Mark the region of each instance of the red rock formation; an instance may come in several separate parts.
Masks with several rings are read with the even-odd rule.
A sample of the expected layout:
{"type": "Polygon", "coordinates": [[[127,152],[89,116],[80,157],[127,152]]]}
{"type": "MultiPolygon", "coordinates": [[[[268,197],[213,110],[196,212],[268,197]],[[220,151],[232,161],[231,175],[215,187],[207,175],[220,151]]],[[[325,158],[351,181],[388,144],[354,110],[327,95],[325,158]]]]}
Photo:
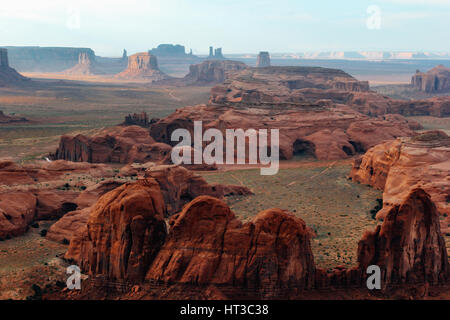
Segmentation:
{"type": "Polygon", "coordinates": [[[200,196],[186,206],[174,222],[167,240],[147,273],[146,279],[172,283],[213,284],[259,289],[274,290],[278,288],[311,288],[313,284],[314,263],[309,241],[311,234],[302,220],[280,209],[272,209],[261,212],[250,222],[243,225],[235,217],[227,205],[219,200],[208,196],[200,196]]]}
{"type": "Polygon", "coordinates": [[[429,93],[440,92],[450,92],[450,68],[446,68],[444,65],[440,65],[424,73],[417,71],[411,80],[411,85],[416,89],[425,92],[429,93]]]}
{"type": "Polygon", "coordinates": [[[194,121],[202,121],[203,129],[216,128],[222,131],[224,138],[226,129],[279,129],[280,137],[280,159],[291,159],[294,154],[311,153],[319,159],[338,159],[345,158],[364,151],[378,143],[398,137],[414,135],[407,120],[403,116],[370,118],[359,113],[344,105],[321,106],[315,105],[306,105],[302,107],[293,107],[267,108],[263,106],[257,107],[214,106],[198,105],[200,106],[182,108],[165,118],[150,126],[150,134],[158,141],[170,144],[178,143],[171,141],[172,132],[180,127],[189,130],[193,136],[194,121]]]}
{"type": "Polygon", "coordinates": [[[428,282],[433,284],[445,281],[449,274],[449,264],[444,240],[440,232],[439,215],[434,204],[427,193],[421,189],[413,189],[400,205],[393,206],[389,211],[383,224],[373,232],[366,232],[360,242],[358,248],[359,269],[364,270],[370,265],[378,265],[382,271],[382,284],[387,285],[394,283],[405,283],[428,282]]]}
{"type": "Polygon", "coordinates": [[[22,85],[31,80],[25,77],[20,74],[14,69],[9,66],[8,57],[8,53],[7,49],[0,48],[0,87],[17,86],[22,85]]]}
{"type": "Polygon", "coordinates": [[[77,260],[81,268],[93,275],[102,276],[112,280],[117,279],[122,279],[130,281],[142,281],[149,266],[154,257],[158,252],[166,237],[166,225],[163,218],[164,210],[164,200],[156,180],[148,179],[132,184],[128,183],[117,188],[102,196],[92,209],[87,225],[71,242],[66,258],[77,260]]]}
{"type": "Polygon", "coordinates": [[[105,165],[95,165],[84,163],[73,163],[60,160],[49,163],[43,162],[21,166],[10,161],[0,161],[0,213],[0,239],[24,234],[32,222],[38,220],[57,219],[71,211],[91,205],[97,200],[98,196],[89,198],[86,193],[96,193],[88,189],[79,196],[80,191],[73,189],[67,190],[61,189],[59,185],[52,185],[56,181],[67,174],[88,174],[93,177],[110,177],[114,174],[112,169],[107,169],[105,165]]]}
{"type": "Polygon", "coordinates": [[[160,186],[166,204],[167,216],[180,211],[184,205],[200,195],[207,195],[219,198],[231,195],[249,195],[253,193],[247,187],[234,185],[208,184],[204,178],[195,174],[183,167],[176,165],[161,165],[148,168],[145,173],[145,178],[152,178],[156,180],[160,186]]]}
{"type": "Polygon", "coordinates": [[[20,235],[26,232],[30,223],[33,221],[35,215],[37,200],[33,193],[25,191],[15,191],[17,192],[0,193],[0,238],[3,239],[20,235]]]}
{"type": "Polygon", "coordinates": [[[152,55],[147,52],[137,53],[128,57],[128,68],[115,76],[117,78],[128,80],[144,80],[153,82],[171,78],[169,76],[159,70],[156,56],[152,55]]]}
{"type": "Polygon", "coordinates": [[[351,91],[360,91],[364,92],[369,90],[368,82],[357,81],[357,80],[341,70],[316,67],[271,67],[269,68],[248,68],[239,72],[233,73],[222,85],[218,85],[211,89],[211,94],[210,103],[225,104],[233,103],[248,104],[263,104],[284,103],[291,104],[312,103],[321,99],[331,99],[336,103],[343,103],[347,101],[351,91]]]}
{"type": "Polygon", "coordinates": [[[150,135],[147,129],[137,126],[128,126],[124,127],[119,126],[106,129],[95,135],[89,137],[84,135],[70,136],[62,136],[60,142],[59,146],[55,153],[51,156],[55,159],[63,159],[77,162],[82,161],[96,163],[129,163],[136,162],[161,161],[169,154],[171,149],[168,145],[161,143],[156,143],[150,135]]]}
{"type": "MultiPolygon", "coordinates": [[[[377,213],[377,218],[385,218],[391,208],[402,203],[403,199],[415,188],[420,187],[428,193],[442,215],[450,215],[450,207],[448,201],[450,197],[450,181],[448,173],[450,169],[450,139],[444,132],[432,131],[426,132],[411,139],[400,139],[375,146],[369,150],[362,158],[355,160],[350,176],[353,180],[370,185],[383,190],[383,209],[377,213]]],[[[448,217],[442,220],[441,225],[443,232],[450,232],[448,217]]]]}
{"type": "Polygon", "coordinates": [[[50,227],[45,238],[55,241],[61,242],[65,240],[70,241],[74,234],[86,226],[92,207],[102,195],[122,185],[122,182],[111,180],[107,180],[90,187],[80,193],[73,201],[77,210],[72,209],[71,211],[65,214],[56,222],[50,227]]]}

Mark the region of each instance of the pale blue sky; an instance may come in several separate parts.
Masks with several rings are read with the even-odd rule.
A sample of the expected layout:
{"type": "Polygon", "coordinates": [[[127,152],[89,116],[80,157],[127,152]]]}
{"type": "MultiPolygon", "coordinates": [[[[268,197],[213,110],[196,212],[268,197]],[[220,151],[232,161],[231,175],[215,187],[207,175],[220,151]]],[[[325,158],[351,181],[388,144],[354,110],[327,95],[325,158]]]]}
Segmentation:
{"type": "Polygon", "coordinates": [[[224,53],[254,53],[264,49],[273,52],[335,51],[360,51],[375,50],[398,51],[450,51],[450,0],[316,0],[312,1],[292,0],[267,1],[263,0],[230,0],[226,1],[210,0],[80,0],[76,1],[46,0],[3,0],[0,6],[0,45],[27,45],[92,47],[98,55],[118,56],[125,47],[130,53],[147,50],[161,43],[180,43],[198,54],[207,53],[208,46],[223,47],[224,53]],[[380,12],[379,28],[368,28],[367,23],[369,16],[368,7],[376,5],[380,12]]]}

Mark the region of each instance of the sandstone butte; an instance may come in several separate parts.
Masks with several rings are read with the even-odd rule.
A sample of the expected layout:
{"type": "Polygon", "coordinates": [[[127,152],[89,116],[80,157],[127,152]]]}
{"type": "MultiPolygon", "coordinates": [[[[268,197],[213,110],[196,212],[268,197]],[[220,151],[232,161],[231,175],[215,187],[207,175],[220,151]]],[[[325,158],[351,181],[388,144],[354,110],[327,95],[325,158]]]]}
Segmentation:
{"type": "Polygon", "coordinates": [[[113,282],[132,283],[151,283],[160,289],[178,285],[186,285],[185,290],[190,290],[194,287],[205,288],[213,284],[220,293],[218,296],[232,298],[244,293],[261,292],[267,297],[293,292],[301,295],[302,290],[318,289],[331,286],[350,287],[365,287],[366,267],[371,264],[378,264],[382,271],[383,285],[410,283],[444,283],[449,278],[449,265],[444,241],[440,232],[438,212],[429,195],[421,189],[413,189],[402,203],[391,208],[382,224],[373,232],[365,232],[358,246],[358,265],[351,269],[338,268],[330,273],[315,267],[310,244],[311,232],[302,219],[280,209],[270,209],[259,213],[251,222],[241,223],[226,204],[220,200],[209,196],[200,196],[186,205],[178,215],[173,216],[168,228],[163,220],[164,199],[158,184],[153,178],[130,184],[126,184],[106,194],[96,203],[82,234],[72,239],[66,257],[77,262],[97,285],[94,290],[113,282]]]}
{"type": "Polygon", "coordinates": [[[128,57],[128,65],[127,69],[126,69],[114,77],[126,80],[139,80],[153,82],[171,78],[168,75],[159,70],[157,59],[157,57],[147,52],[143,52],[141,53],[137,53],[128,57]]]}
{"type": "Polygon", "coordinates": [[[64,71],[63,73],[67,75],[92,76],[91,75],[101,74],[103,73],[99,68],[95,60],[95,56],[91,55],[87,52],[82,52],[80,53],[79,54],[78,63],[74,66],[64,71]]]}
{"type": "Polygon", "coordinates": [[[411,85],[416,89],[428,93],[450,92],[450,68],[446,68],[444,65],[440,65],[424,73],[417,71],[411,80],[411,85]]]}
{"type": "Polygon", "coordinates": [[[443,131],[429,131],[412,138],[398,139],[378,145],[368,150],[364,156],[354,161],[350,177],[355,181],[371,185],[384,191],[383,196],[383,207],[377,214],[377,218],[384,219],[391,208],[401,203],[406,196],[410,193],[412,189],[420,187],[428,193],[442,216],[441,227],[443,232],[450,232],[450,208],[449,204],[450,196],[450,139],[443,131]]]}
{"type": "MultiPolygon", "coordinates": [[[[111,178],[89,186],[82,191],[76,190],[62,190],[51,186],[46,189],[35,187],[26,192],[22,191],[22,185],[32,185],[37,176],[40,184],[49,181],[42,172],[37,173],[31,172],[29,168],[22,168],[12,163],[7,167],[0,169],[0,177],[10,181],[14,181],[20,185],[9,185],[8,190],[0,194],[0,212],[4,212],[6,218],[0,216],[0,238],[15,236],[25,233],[29,225],[34,221],[46,219],[58,219],[49,229],[46,237],[51,240],[61,242],[70,241],[75,233],[85,228],[93,206],[102,195],[122,185],[126,181],[112,179],[113,170],[103,165],[94,165],[86,163],[72,163],[59,160],[50,164],[60,163],[58,164],[66,170],[56,173],[51,179],[56,179],[58,174],[62,175],[70,171],[69,167],[78,167],[77,172],[85,172],[95,177],[111,178]],[[15,171],[11,170],[14,165],[18,169],[15,171]]],[[[154,178],[159,185],[165,201],[164,212],[165,218],[181,210],[183,205],[200,195],[210,195],[220,198],[232,195],[249,195],[253,193],[247,188],[242,186],[215,184],[208,184],[204,178],[194,174],[186,168],[174,165],[157,165],[153,163],[148,163],[144,175],[149,178],[154,178]]],[[[130,176],[120,171],[121,176],[130,176]]]]}
{"type": "Polygon", "coordinates": [[[16,116],[10,115],[5,115],[1,109],[0,111],[0,124],[18,123],[29,122],[29,120],[23,117],[16,116]]]}

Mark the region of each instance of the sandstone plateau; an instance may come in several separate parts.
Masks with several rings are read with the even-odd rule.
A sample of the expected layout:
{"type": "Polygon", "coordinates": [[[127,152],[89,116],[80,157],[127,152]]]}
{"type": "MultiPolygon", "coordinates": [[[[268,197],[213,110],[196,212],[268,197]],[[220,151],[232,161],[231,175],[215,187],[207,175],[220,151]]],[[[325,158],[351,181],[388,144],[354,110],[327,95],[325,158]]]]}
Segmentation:
{"type": "Polygon", "coordinates": [[[143,52],[141,53],[137,53],[128,57],[128,67],[123,71],[114,77],[126,80],[143,80],[153,82],[162,80],[170,78],[169,76],[159,70],[158,66],[157,57],[147,52],[143,52]]]}
{"type": "Polygon", "coordinates": [[[383,196],[383,208],[377,213],[377,217],[384,219],[393,207],[401,204],[412,189],[420,187],[428,193],[435,204],[439,213],[444,216],[441,222],[441,228],[443,232],[450,232],[450,208],[449,204],[450,196],[450,139],[444,132],[436,131],[423,133],[413,138],[396,139],[373,147],[362,157],[354,161],[350,177],[355,181],[371,185],[384,191],[383,196]]]}
{"type": "Polygon", "coordinates": [[[416,89],[424,92],[429,93],[450,92],[450,68],[446,68],[444,65],[440,65],[424,73],[417,71],[411,80],[411,85],[416,89]]]}

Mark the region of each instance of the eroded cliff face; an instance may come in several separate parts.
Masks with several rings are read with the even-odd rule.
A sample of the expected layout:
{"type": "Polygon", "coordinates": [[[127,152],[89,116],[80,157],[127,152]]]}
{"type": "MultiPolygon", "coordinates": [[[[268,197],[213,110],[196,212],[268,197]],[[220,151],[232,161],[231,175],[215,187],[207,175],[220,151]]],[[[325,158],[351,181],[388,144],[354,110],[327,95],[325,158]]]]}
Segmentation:
{"type": "Polygon", "coordinates": [[[418,72],[413,76],[411,80],[411,85],[416,89],[428,93],[450,92],[450,68],[446,68],[444,65],[440,65],[424,73],[418,72]]]}
{"type": "Polygon", "coordinates": [[[366,232],[359,243],[358,250],[359,269],[365,270],[370,265],[378,265],[382,271],[382,283],[386,285],[398,283],[421,283],[426,282],[434,284],[439,282],[443,282],[449,277],[449,266],[445,242],[440,232],[439,214],[430,196],[423,189],[413,189],[400,205],[393,206],[386,215],[383,224],[373,232],[366,232]]]}
{"type": "Polygon", "coordinates": [[[116,75],[117,78],[128,80],[134,80],[157,81],[166,79],[170,78],[169,76],[159,70],[158,66],[157,57],[147,52],[143,52],[141,53],[137,53],[128,57],[128,65],[127,69],[116,75]]]}
{"type": "Polygon", "coordinates": [[[128,163],[137,162],[160,161],[166,158],[170,153],[171,147],[163,143],[157,143],[149,134],[147,129],[137,126],[118,126],[106,129],[96,135],[90,136],[81,135],[71,136],[62,136],[60,140],[59,146],[55,153],[51,155],[54,159],[62,159],[77,162],[108,163],[128,163]]]}
{"type": "Polygon", "coordinates": [[[133,282],[142,281],[150,264],[164,242],[167,233],[166,224],[164,220],[164,201],[158,183],[152,179],[146,179],[133,184],[129,183],[121,186],[102,196],[95,205],[90,214],[87,224],[72,240],[65,258],[76,259],[81,268],[93,275],[103,276],[110,280],[121,279],[133,282]]]}
{"type": "Polygon", "coordinates": [[[383,208],[377,214],[377,218],[385,218],[392,207],[399,205],[412,189],[419,187],[425,190],[431,197],[432,201],[436,204],[438,211],[443,217],[441,224],[442,232],[449,232],[449,220],[450,208],[448,201],[450,197],[450,179],[448,174],[450,170],[450,138],[442,131],[432,131],[423,133],[413,138],[407,139],[400,139],[375,146],[369,150],[363,157],[354,161],[350,176],[353,180],[373,186],[384,191],[383,196],[383,208]]]}
{"type": "Polygon", "coordinates": [[[228,60],[209,60],[195,65],[191,65],[189,69],[189,73],[184,77],[183,82],[192,85],[196,84],[201,85],[221,83],[231,74],[240,70],[246,69],[248,66],[241,62],[228,60]]]}

